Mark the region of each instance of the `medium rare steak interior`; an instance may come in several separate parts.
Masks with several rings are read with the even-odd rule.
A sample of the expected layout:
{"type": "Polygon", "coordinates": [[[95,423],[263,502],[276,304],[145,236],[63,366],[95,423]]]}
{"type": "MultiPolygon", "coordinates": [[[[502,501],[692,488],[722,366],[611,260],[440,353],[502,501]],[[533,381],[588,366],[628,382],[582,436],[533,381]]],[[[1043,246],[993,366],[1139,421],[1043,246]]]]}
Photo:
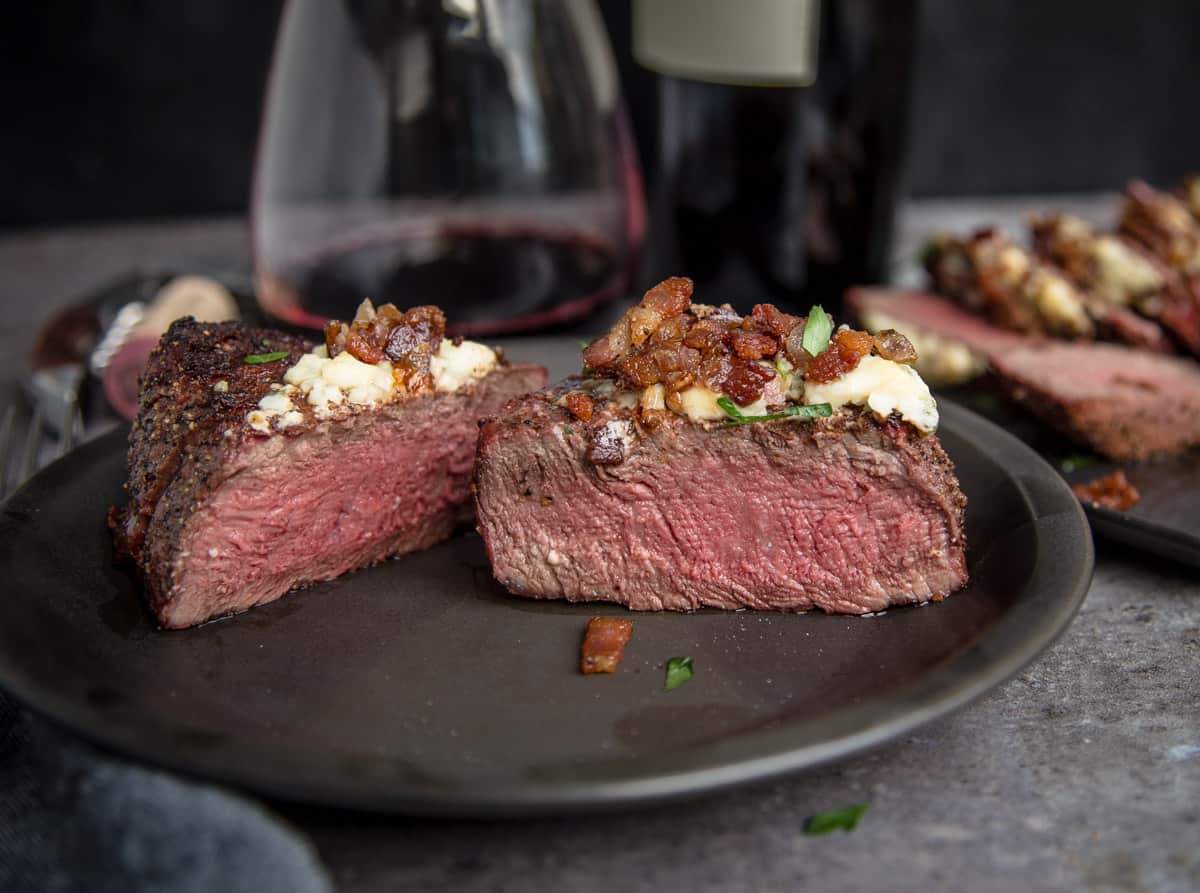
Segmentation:
{"type": "Polygon", "coordinates": [[[936,434],[936,405],[910,364],[916,355],[908,341],[894,332],[872,336],[833,325],[818,307],[804,319],[761,304],[745,319],[730,308],[691,304],[691,280],[673,278],[651,290],[609,333],[590,344],[583,353],[588,375],[515,400],[482,425],[475,479],[477,518],[498,581],[513,593],[536,598],[618,602],[636,610],[691,610],[702,606],[864,614],[897,605],[941,599],[966,584],[964,497],[936,434]]]}
{"type": "Polygon", "coordinates": [[[287,591],[438,542],[451,534],[468,499],[478,421],[516,395],[545,385],[543,367],[508,364],[483,345],[444,338],[444,317],[436,307],[421,307],[402,313],[388,304],[376,311],[366,301],[352,324],[332,324],[319,348],[280,332],[184,319],[174,323],[158,345],[143,376],[139,411],[130,436],[128,505],[109,514],[117,547],[136,561],[150,608],[164,628],[186,627],[274,600],[287,591]]]}

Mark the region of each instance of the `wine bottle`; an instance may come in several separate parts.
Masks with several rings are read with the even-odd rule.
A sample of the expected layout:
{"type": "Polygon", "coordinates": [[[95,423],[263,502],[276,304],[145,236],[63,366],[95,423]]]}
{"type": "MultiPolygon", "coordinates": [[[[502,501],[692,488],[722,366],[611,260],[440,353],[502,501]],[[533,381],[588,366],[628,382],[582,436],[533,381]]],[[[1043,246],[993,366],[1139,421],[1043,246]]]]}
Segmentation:
{"type": "Polygon", "coordinates": [[[659,73],[658,158],[644,271],[647,280],[682,274],[695,279],[699,300],[745,304],[766,300],[800,311],[817,302],[836,311],[846,286],[883,280],[895,207],[901,189],[916,0],[667,0],[634,0],[634,54],[639,63],[659,73]]]}

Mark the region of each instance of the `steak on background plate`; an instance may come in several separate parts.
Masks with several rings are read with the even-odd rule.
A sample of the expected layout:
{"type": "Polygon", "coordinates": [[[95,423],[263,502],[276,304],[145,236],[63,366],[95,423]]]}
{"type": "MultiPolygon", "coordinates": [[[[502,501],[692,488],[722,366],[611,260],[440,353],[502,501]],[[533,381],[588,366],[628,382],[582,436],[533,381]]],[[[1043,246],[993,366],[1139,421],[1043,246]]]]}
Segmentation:
{"type": "Polygon", "coordinates": [[[443,341],[444,319],[437,308],[416,308],[403,314],[386,304],[377,313],[366,304],[352,325],[331,325],[323,352],[296,336],[227,323],[175,322],[156,348],[144,373],[138,415],[130,435],[128,505],[109,514],[117,548],[136,562],[149,606],[163,628],[186,627],[274,600],[290,590],[437,543],[453,534],[467,502],[479,420],[514,396],[545,384],[543,367],[507,364],[482,346],[443,341]]]}
{"type": "Polygon", "coordinates": [[[1135,460],[1180,453],[1200,444],[1200,365],[1190,359],[1152,353],[1117,344],[1069,342],[1019,334],[992,325],[941,296],[916,291],[858,287],[847,292],[847,307],[869,328],[894,326],[921,344],[932,335],[944,350],[966,349],[986,366],[1009,398],[1048,425],[1069,438],[1113,460],[1135,460]]]}
{"type": "Polygon", "coordinates": [[[966,584],[965,498],[935,433],[936,410],[922,381],[905,365],[916,357],[904,339],[840,330],[819,338],[807,319],[790,316],[764,304],[744,319],[729,308],[690,304],[691,281],[676,278],[656,287],[609,332],[583,351],[591,375],[513,401],[481,427],[475,482],[477,519],[497,580],[512,592],[527,597],[616,602],[636,610],[691,610],[702,606],[864,614],[898,605],[939,600],[966,584]],[[853,393],[874,381],[881,384],[875,393],[853,393]]]}

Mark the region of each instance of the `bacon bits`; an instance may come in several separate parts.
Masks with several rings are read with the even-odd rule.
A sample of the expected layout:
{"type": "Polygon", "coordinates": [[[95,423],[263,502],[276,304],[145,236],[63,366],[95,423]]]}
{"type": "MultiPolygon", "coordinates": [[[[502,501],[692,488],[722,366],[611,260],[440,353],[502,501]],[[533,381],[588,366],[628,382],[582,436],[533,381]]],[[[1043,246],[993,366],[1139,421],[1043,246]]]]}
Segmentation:
{"type": "Polygon", "coordinates": [[[798,325],[802,328],[805,318],[791,315],[783,312],[771,304],[760,304],[753,307],[751,319],[767,330],[782,338],[786,338],[798,325]]]}
{"type": "Polygon", "coordinates": [[[631,638],[633,627],[633,620],[608,617],[592,617],[588,623],[581,651],[581,670],[584,674],[605,673],[613,673],[622,659],[625,646],[631,638]]]}
{"type": "Polygon", "coordinates": [[[806,368],[805,380],[821,383],[833,381],[856,368],[863,357],[869,354],[874,344],[872,336],[862,331],[843,329],[835,334],[828,348],[811,361],[806,368]]]}
{"type": "Polygon", "coordinates": [[[367,335],[360,331],[356,331],[352,328],[346,339],[346,351],[362,362],[372,365],[379,363],[385,358],[384,351],[369,339],[367,335]]]}
{"type": "MultiPolygon", "coordinates": [[[[744,408],[767,396],[775,403],[800,400],[797,377],[820,383],[831,382],[857,367],[862,358],[874,352],[894,362],[912,363],[917,355],[907,337],[890,330],[877,337],[846,327],[831,333],[832,322],[822,315],[818,348],[810,337],[810,348],[821,351],[815,359],[803,345],[807,318],[788,314],[769,304],[757,304],[750,315],[742,317],[732,307],[690,303],[692,284],[688,279],[674,277],[650,289],[636,306],[627,311],[608,333],[591,342],[582,352],[587,377],[612,381],[615,391],[653,393],[654,400],[640,399],[635,420],[644,427],[661,427],[672,414],[687,415],[698,403],[687,399],[690,387],[704,388],[744,408]]],[[[618,464],[629,444],[609,431],[593,431],[588,455],[601,464],[618,464]]],[[[632,407],[632,400],[620,408],[604,397],[596,397],[593,415],[579,413],[576,398],[568,397],[567,408],[578,419],[591,422],[612,412],[619,418],[632,407]]]]}
{"type": "Polygon", "coordinates": [[[324,334],[329,357],[334,358],[344,350],[362,362],[373,365],[388,360],[392,362],[397,382],[408,394],[431,390],[433,386],[433,377],[430,371],[430,361],[439,348],[445,333],[445,316],[438,307],[430,305],[418,306],[402,312],[390,302],[376,309],[369,300],[363,300],[350,324],[334,321],[327,324],[324,334]]]}
{"type": "Polygon", "coordinates": [[[723,390],[738,406],[747,406],[761,397],[766,384],[775,377],[775,373],[754,362],[743,361],[734,364],[733,368],[724,383],[723,390]]]}
{"type": "Polygon", "coordinates": [[[1126,511],[1136,505],[1140,498],[1139,492],[1128,480],[1123,470],[1118,470],[1087,483],[1073,484],[1072,492],[1080,499],[1095,505],[1120,511],[1126,511]]]}
{"type": "Polygon", "coordinates": [[[584,393],[577,391],[571,391],[566,398],[566,406],[569,412],[576,418],[582,421],[590,421],[594,412],[594,402],[591,397],[584,393]]]}
{"type": "Polygon", "coordinates": [[[779,349],[779,340],[772,335],[758,332],[736,331],[730,337],[730,345],[734,353],[739,359],[756,360],[775,355],[779,349]]]}
{"type": "Polygon", "coordinates": [[[583,350],[583,361],[588,368],[595,371],[610,370],[630,355],[631,349],[645,344],[664,322],[683,313],[689,307],[693,284],[689,278],[675,277],[663,281],[646,292],[639,304],[627,311],[608,333],[595,340],[583,350]]]}

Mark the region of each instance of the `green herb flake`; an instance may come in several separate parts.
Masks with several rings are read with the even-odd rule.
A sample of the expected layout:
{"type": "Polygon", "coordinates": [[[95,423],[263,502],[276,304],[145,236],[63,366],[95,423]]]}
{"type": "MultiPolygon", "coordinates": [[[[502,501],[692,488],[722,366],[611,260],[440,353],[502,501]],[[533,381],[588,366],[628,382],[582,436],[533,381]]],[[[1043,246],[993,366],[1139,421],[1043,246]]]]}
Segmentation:
{"type": "Polygon", "coordinates": [[[994,394],[985,392],[973,393],[964,400],[974,411],[985,414],[994,412],[1000,408],[1000,401],[994,394]]]}
{"type": "Polygon", "coordinates": [[[806,821],[803,830],[806,835],[822,835],[837,830],[848,832],[852,831],[856,828],[861,817],[868,808],[869,803],[860,803],[840,809],[817,814],[811,817],[806,821]]]}
{"type": "Polygon", "coordinates": [[[728,396],[721,396],[716,401],[718,406],[732,419],[740,419],[745,418],[735,403],[728,396]]]}
{"type": "Polygon", "coordinates": [[[833,330],[833,324],[832,320],[822,307],[818,305],[812,307],[806,321],[802,339],[802,346],[806,352],[815,357],[828,348],[833,330]]]}
{"type": "Polygon", "coordinates": [[[747,416],[743,414],[732,400],[722,395],[717,401],[718,406],[731,418],[718,426],[719,429],[789,418],[811,419],[821,417],[828,417],[832,415],[832,406],[828,403],[789,406],[779,412],[755,416],[747,416]]]}
{"type": "Polygon", "coordinates": [[[694,671],[692,658],[684,656],[671,657],[667,662],[664,690],[668,692],[677,688],[692,678],[694,671]]]}
{"type": "Polygon", "coordinates": [[[244,364],[256,365],[274,362],[288,357],[289,351],[275,351],[277,352],[247,355],[244,359],[244,364]]]}
{"type": "Polygon", "coordinates": [[[936,237],[928,240],[921,249],[917,256],[917,260],[921,267],[928,270],[939,260],[943,250],[944,243],[942,238],[936,237]]]}
{"type": "Polygon", "coordinates": [[[1061,459],[1059,465],[1062,472],[1067,473],[1094,465],[1097,461],[1096,457],[1086,454],[1072,454],[1061,459]]]}
{"type": "Polygon", "coordinates": [[[574,430],[570,424],[564,424],[562,429],[565,434],[569,436],[574,436],[574,430]]]}

